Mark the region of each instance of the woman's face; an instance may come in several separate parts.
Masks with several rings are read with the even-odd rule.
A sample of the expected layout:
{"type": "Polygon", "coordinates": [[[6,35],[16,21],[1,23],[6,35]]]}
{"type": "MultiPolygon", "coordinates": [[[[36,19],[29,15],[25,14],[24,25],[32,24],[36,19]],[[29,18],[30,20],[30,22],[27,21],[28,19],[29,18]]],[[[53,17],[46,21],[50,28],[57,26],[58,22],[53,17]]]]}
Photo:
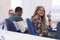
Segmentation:
{"type": "Polygon", "coordinates": [[[43,8],[39,8],[38,11],[37,11],[39,16],[43,16],[44,14],[44,9],[43,8]]]}

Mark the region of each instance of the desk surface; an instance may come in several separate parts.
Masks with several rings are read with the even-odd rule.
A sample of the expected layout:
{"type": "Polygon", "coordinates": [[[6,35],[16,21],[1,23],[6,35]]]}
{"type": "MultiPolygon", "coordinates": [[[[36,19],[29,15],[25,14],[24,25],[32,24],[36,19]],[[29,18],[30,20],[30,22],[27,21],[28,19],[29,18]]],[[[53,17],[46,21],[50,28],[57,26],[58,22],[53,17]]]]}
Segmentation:
{"type": "Polygon", "coordinates": [[[55,39],[48,38],[37,36],[26,34],[19,33],[13,32],[8,31],[0,30],[0,39],[5,40],[57,40],[55,39]]]}

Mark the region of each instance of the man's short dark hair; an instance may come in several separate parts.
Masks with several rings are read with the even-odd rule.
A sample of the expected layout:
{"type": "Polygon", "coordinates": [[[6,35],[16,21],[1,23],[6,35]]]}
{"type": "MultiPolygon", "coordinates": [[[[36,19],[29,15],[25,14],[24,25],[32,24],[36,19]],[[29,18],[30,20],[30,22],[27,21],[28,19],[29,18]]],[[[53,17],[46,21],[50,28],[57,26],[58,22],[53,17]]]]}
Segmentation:
{"type": "Polygon", "coordinates": [[[24,10],[20,7],[16,7],[15,10],[15,12],[24,10]]]}

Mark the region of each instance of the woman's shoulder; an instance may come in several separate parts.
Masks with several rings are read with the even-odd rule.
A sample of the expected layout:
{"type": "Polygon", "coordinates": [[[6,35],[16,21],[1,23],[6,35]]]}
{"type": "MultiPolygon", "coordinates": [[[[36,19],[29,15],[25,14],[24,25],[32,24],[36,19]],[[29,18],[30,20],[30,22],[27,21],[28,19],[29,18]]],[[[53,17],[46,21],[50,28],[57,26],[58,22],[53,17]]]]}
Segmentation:
{"type": "Polygon", "coordinates": [[[38,17],[38,15],[34,15],[34,17],[38,17]]]}
{"type": "Polygon", "coordinates": [[[34,19],[38,18],[38,15],[34,15],[32,19],[34,19]]]}

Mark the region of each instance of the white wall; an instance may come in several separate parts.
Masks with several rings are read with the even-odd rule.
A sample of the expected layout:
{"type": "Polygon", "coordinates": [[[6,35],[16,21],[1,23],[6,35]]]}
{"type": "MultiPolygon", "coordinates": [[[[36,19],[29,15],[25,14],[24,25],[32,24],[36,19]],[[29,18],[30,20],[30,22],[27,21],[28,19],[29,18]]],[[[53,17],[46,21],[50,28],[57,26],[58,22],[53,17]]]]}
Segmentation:
{"type": "Polygon", "coordinates": [[[8,17],[8,11],[10,8],[11,3],[10,5],[11,0],[0,0],[0,20],[5,18],[8,17]]]}
{"type": "Polygon", "coordinates": [[[51,0],[22,0],[23,13],[23,18],[28,18],[29,17],[30,18],[33,14],[37,6],[44,6],[46,10],[46,15],[51,9],[51,0]]]}
{"type": "Polygon", "coordinates": [[[22,7],[21,6],[21,1],[23,0],[11,0],[11,9],[13,9],[13,10],[18,6],[22,7]]]}

